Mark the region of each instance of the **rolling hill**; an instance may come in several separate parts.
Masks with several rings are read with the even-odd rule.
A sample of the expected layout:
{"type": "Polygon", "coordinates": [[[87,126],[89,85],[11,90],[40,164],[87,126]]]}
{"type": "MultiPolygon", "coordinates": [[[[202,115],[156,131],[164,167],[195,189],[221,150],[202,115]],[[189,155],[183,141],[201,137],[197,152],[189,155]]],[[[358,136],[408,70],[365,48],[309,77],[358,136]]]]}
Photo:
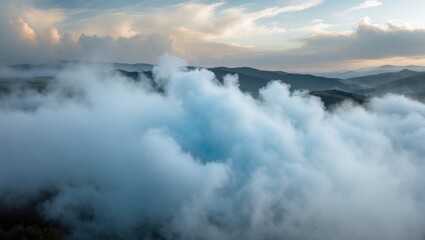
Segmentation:
{"type": "Polygon", "coordinates": [[[326,90],[322,91],[313,91],[309,93],[320,98],[324,104],[326,108],[328,108],[336,104],[338,104],[348,100],[355,103],[360,104],[364,104],[367,100],[369,98],[363,95],[346,92],[338,90],[326,90]]]}
{"type": "Polygon", "coordinates": [[[390,93],[398,94],[410,97],[417,100],[421,101],[425,101],[425,73],[423,73],[418,75],[393,81],[392,82],[377,86],[375,89],[367,91],[364,93],[376,96],[381,96],[390,93]]]}
{"type": "Polygon", "coordinates": [[[379,86],[385,84],[402,79],[421,75],[423,74],[422,72],[418,72],[406,69],[403,70],[398,72],[384,73],[373,75],[364,76],[362,77],[350,78],[342,81],[348,84],[356,84],[361,86],[365,88],[374,88],[379,86]]]}
{"type": "MultiPolygon", "coordinates": [[[[390,93],[401,94],[418,100],[425,101],[425,72],[419,72],[406,69],[395,72],[388,72],[360,77],[345,79],[329,78],[306,74],[291,73],[280,71],[268,71],[247,67],[237,67],[233,68],[225,67],[217,67],[207,69],[213,72],[218,80],[222,81],[223,77],[229,74],[233,75],[237,74],[239,78],[239,84],[242,91],[247,92],[256,97],[258,97],[259,90],[264,87],[272,80],[278,80],[291,86],[291,90],[307,90],[313,95],[320,97],[327,107],[328,106],[348,99],[354,102],[363,103],[367,99],[366,95],[371,96],[381,96],[390,93]]],[[[46,90],[46,85],[55,80],[55,73],[61,70],[68,64],[80,64],[85,62],[71,61],[59,61],[61,62],[37,65],[25,64],[10,66],[19,76],[15,77],[7,76],[0,76],[0,94],[6,94],[17,90],[28,89],[33,89],[41,92],[46,90]],[[30,76],[34,73],[33,77],[30,76]]],[[[153,80],[152,69],[154,65],[141,63],[137,64],[113,63],[91,63],[110,67],[120,74],[130,79],[137,81],[149,81],[158,91],[162,91],[159,86],[156,86],[153,80]]],[[[386,66],[384,70],[397,68],[386,66]]],[[[198,67],[189,67],[191,69],[198,67]]]]}
{"type": "Polygon", "coordinates": [[[298,90],[302,89],[312,91],[335,89],[349,91],[353,89],[357,89],[356,85],[343,83],[341,80],[333,78],[318,77],[313,75],[288,73],[279,71],[267,71],[244,67],[234,68],[218,67],[218,68],[209,68],[215,74],[218,79],[220,79],[228,74],[238,74],[240,86],[243,91],[249,92],[255,96],[257,95],[259,89],[266,86],[269,81],[274,80],[278,80],[291,86],[291,90],[298,90]]]}

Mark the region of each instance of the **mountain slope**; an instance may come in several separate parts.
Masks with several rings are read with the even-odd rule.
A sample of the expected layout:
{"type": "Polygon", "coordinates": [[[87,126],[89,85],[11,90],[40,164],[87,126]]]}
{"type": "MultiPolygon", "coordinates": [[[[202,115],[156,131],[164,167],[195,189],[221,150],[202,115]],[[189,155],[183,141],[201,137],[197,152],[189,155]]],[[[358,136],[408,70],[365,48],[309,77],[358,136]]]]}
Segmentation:
{"type": "MultiPolygon", "coordinates": [[[[213,68],[207,69],[214,73],[217,79],[221,82],[224,76],[237,74],[239,79],[239,84],[242,91],[251,93],[254,97],[258,96],[259,90],[267,85],[271,80],[279,80],[284,83],[291,85],[291,90],[305,90],[312,91],[336,89],[347,91],[354,89],[358,89],[354,85],[346,84],[337,79],[333,79],[322,77],[317,77],[312,75],[296,74],[282,72],[266,71],[246,67],[232,68],[219,67],[217,68],[213,68]]],[[[152,71],[136,72],[129,72],[121,69],[117,69],[123,75],[136,80],[141,76],[146,76],[151,79],[152,75],[152,71]]]]}
{"type": "Polygon", "coordinates": [[[399,94],[414,98],[421,101],[425,101],[425,73],[415,76],[402,79],[378,86],[376,89],[370,91],[369,94],[379,96],[390,93],[399,94]]]}
{"type": "Polygon", "coordinates": [[[259,89],[266,86],[269,81],[274,80],[278,80],[291,86],[291,90],[296,90],[303,89],[311,91],[321,90],[338,89],[348,91],[356,87],[356,86],[344,83],[338,79],[321,77],[305,74],[296,74],[283,72],[265,71],[252,68],[233,68],[219,67],[217,68],[208,69],[215,73],[216,77],[220,79],[227,74],[238,74],[240,86],[243,91],[251,92],[254,95],[258,94],[259,89]]]}
{"type": "Polygon", "coordinates": [[[366,88],[374,88],[378,86],[402,79],[417,76],[423,74],[422,72],[418,72],[406,69],[403,70],[398,72],[387,73],[383,73],[379,74],[353,78],[347,79],[342,81],[348,84],[357,84],[366,88]]]}
{"type": "MultiPolygon", "coordinates": [[[[337,93],[336,89],[345,91],[349,91],[359,88],[354,84],[347,84],[338,79],[334,78],[319,77],[307,74],[297,74],[280,71],[267,71],[246,67],[231,68],[223,67],[207,69],[214,73],[218,81],[222,81],[224,76],[237,74],[239,79],[239,84],[241,91],[248,92],[257,98],[260,89],[266,86],[271,80],[278,80],[291,86],[291,90],[304,90],[313,91],[336,90],[331,93],[333,100],[329,100],[330,98],[329,94],[324,95],[319,92],[314,93],[321,98],[327,97],[328,102],[338,102],[352,97],[337,93]]],[[[54,80],[56,74],[68,64],[80,64],[85,62],[73,61],[59,61],[61,62],[37,65],[25,64],[17,65],[10,67],[18,72],[38,73],[36,75],[40,75],[43,77],[20,77],[10,78],[0,77],[0,92],[4,94],[10,93],[17,89],[35,89],[39,91],[44,91],[48,82],[54,80]],[[54,71],[45,71],[50,69],[54,71]]],[[[104,65],[108,67],[112,67],[116,72],[130,79],[137,81],[148,81],[157,91],[163,91],[160,86],[157,86],[153,80],[152,71],[153,65],[147,64],[100,63],[88,63],[93,64],[104,65]]],[[[188,67],[191,69],[198,67],[188,67]]]]}
{"type": "Polygon", "coordinates": [[[346,79],[363,77],[373,75],[377,75],[385,73],[394,73],[402,71],[406,69],[409,70],[419,72],[425,72],[425,66],[410,65],[400,66],[388,65],[384,65],[379,67],[374,67],[362,68],[354,70],[342,72],[327,72],[311,73],[316,76],[321,76],[331,78],[346,79]]]}
{"type": "Polygon", "coordinates": [[[348,100],[359,104],[363,104],[367,99],[367,97],[362,95],[350,93],[351,92],[347,92],[336,90],[326,90],[322,91],[313,91],[309,94],[319,97],[327,108],[331,106],[348,100]]]}

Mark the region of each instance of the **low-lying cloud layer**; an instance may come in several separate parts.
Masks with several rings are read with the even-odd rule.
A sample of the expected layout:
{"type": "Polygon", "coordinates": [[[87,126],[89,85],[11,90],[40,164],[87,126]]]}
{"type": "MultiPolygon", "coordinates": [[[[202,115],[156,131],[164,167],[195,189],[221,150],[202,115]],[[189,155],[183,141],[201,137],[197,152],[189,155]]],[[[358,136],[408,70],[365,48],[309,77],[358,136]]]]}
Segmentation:
{"type": "Polygon", "coordinates": [[[372,100],[365,106],[342,105],[333,112],[326,112],[320,100],[300,92],[290,93],[287,86],[278,82],[272,82],[261,91],[261,98],[257,100],[239,91],[236,76],[227,76],[222,84],[217,81],[212,73],[203,69],[187,70],[181,60],[165,57],[154,71],[155,81],[164,87],[164,93],[158,93],[146,82],[133,82],[109,71],[92,66],[71,67],[59,74],[59,83],[50,86],[51,92],[45,95],[32,92],[2,99],[0,107],[0,200],[14,204],[19,204],[46,191],[55,193],[36,206],[45,217],[59,221],[70,229],[71,239],[146,239],[162,237],[169,239],[421,239],[425,236],[424,162],[425,151],[422,145],[425,139],[425,105],[401,96],[389,96],[372,100]]]}

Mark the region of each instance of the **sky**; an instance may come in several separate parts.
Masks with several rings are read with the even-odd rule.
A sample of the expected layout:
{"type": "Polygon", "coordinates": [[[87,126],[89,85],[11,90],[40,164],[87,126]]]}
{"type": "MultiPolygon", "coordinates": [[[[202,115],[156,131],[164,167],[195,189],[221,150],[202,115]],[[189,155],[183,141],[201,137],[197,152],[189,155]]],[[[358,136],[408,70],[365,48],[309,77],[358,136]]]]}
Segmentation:
{"type": "Polygon", "coordinates": [[[168,53],[182,58],[192,65],[209,67],[214,66],[247,66],[274,70],[323,72],[346,70],[390,64],[397,65],[425,65],[425,20],[422,16],[422,9],[425,9],[425,1],[409,0],[304,0],[224,1],[206,0],[192,1],[102,0],[85,1],[41,0],[3,0],[0,4],[0,65],[7,65],[25,63],[43,63],[61,60],[80,60],[133,63],[156,63],[161,56],[168,53]]]}

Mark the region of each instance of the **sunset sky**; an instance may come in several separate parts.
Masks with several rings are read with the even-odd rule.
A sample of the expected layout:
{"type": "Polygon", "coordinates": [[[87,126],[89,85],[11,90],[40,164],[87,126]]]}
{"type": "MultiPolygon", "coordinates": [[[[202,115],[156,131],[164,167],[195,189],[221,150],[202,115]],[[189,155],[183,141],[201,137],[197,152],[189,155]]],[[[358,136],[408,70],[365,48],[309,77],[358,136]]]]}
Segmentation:
{"type": "Polygon", "coordinates": [[[2,0],[0,4],[0,65],[7,65],[21,63],[42,63],[60,60],[88,60],[95,61],[135,63],[141,62],[156,63],[159,57],[167,53],[184,58],[192,65],[203,66],[249,66],[258,68],[294,71],[335,71],[377,66],[386,64],[405,65],[413,64],[418,65],[425,64],[425,18],[423,12],[425,1],[411,0],[278,0],[252,1],[182,1],[100,0],[86,1],[44,0],[20,1],[2,0]]]}

